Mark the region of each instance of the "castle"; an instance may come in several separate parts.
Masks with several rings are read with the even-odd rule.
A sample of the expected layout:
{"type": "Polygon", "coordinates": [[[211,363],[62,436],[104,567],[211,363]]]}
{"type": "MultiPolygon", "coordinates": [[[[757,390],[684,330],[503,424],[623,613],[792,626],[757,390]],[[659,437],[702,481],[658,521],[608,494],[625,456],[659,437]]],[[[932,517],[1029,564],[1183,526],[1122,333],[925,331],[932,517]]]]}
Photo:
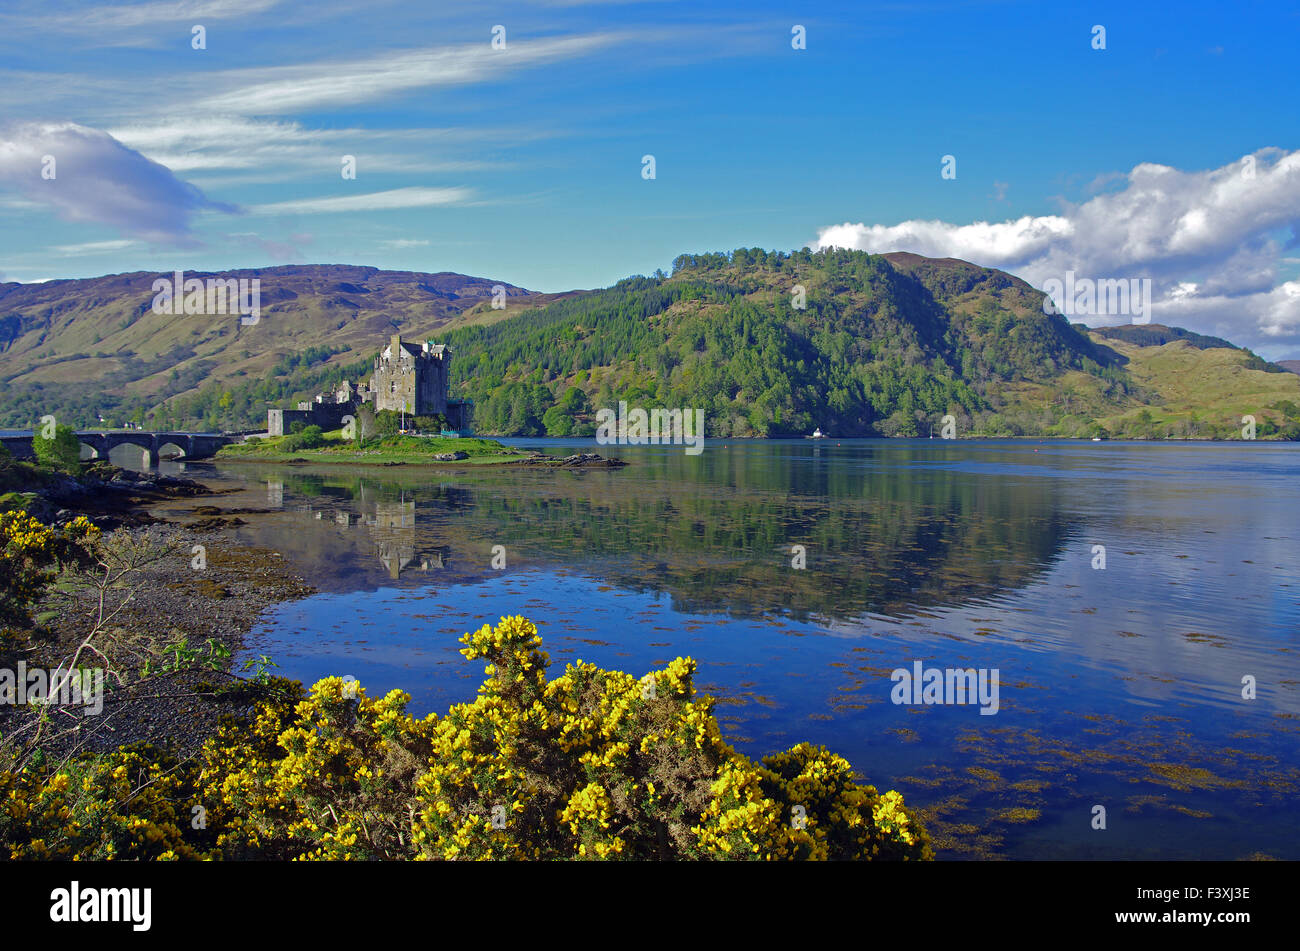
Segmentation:
{"type": "Polygon", "coordinates": [[[447,430],[466,436],[472,431],[472,402],[449,398],[451,347],[427,341],[422,344],[404,343],[399,334],[393,334],[389,343],[374,359],[372,376],[367,386],[343,381],[337,390],[329,395],[317,394],[314,401],[299,402],[296,410],[272,409],[268,411],[268,436],[280,436],[292,431],[293,424],[316,425],[326,430],[341,428],[344,416],[355,415],[367,403],[377,412],[389,410],[415,416],[442,415],[447,421],[447,430]]]}

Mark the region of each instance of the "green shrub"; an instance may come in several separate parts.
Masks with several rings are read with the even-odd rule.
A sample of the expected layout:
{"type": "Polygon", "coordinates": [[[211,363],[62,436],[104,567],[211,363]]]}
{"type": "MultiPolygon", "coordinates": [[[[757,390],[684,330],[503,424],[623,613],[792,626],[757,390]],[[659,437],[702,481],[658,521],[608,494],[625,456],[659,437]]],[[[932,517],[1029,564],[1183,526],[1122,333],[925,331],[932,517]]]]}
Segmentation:
{"type": "Polygon", "coordinates": [[[323,431],[320,426],[311,425],[304,427],[297,432],[282,439],[277,449],[284,452],[293,452],[318,448],[330,442],[323,435],[323,431]]]}
{"type": "Polygon", "coordinates": [[[56,425],[53,437],[46,438],[38,432],[33,436],[32,445],[38,463],[46,468],[72,473],[79,471],[81,446],[72,427],[65,425],[56,425]]]}
{"type": "Polygon", "coordinates": [[[408,417],[408,428],[421,432],[439,433],[443,430],[448,428],[448,422],[445,416],[441,414],[435,414],[430,416],[424,416],[408,417]]]}
{"type": "Polygon", "coordinates": [[[311,425],[304,428],[299,435],[301,442],[301,448],[308,449],[317,448],[322,445],[327,441],[324,437],[322,428],[317,425],[311,425]]]}
{"type": "MultiPolygon", "coordinates": [[[[374,434],[381,437],[396,435],[400,431],[402,414],[391,410],[381,410],[374,413],[374,434]]],[[[411,414],[406,414],[409,422],[411,414]]]]}
{"type": "Polygon", "coordinates": [[[0,794],[7,808],[0,810],[0,843],[7,848],[9,859],[103,860],[200,859],[202,854],[196,846],[205,833],[192,830],[190,806],[197,779],[197,767],[192,763],[178,763],[167,753],[146,745],[132,745],[103,756],[81,756],[50,776],[33,769],[0,772],[0,794]]]}
{"type": "Polygon", "coordinates": [[[0,630],[6,627],[25,628],[31,625],[30,610],[43,597],[61,566],[73,564],[86,558],[85,543],[99,537],[100,531],[84,516],[79,516],[61,529],[50,528],[19,509],[0,512],[0,630]]]}

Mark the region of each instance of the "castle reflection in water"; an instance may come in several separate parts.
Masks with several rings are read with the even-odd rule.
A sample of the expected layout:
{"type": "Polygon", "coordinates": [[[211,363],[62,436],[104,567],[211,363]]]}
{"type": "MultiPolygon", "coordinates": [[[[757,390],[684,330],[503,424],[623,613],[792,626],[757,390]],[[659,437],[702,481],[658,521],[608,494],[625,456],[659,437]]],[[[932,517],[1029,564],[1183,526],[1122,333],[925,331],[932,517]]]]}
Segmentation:
{"type": "MultiPolygon", "coordinates": [[[[323,508],[311,505],[294,505],[291,510],[302,512],[318,521],[332,520],[338,526],[366,528],[371,533],[376,555],[390,577],[396,581],[404,572],[433,570],[446,567],[449,550],[446,546],[421,545],[417,543],[416,522],[416,504],[414,499],[406,499],[404,492],[398,500],[373,500],[363,507],[373,510],[360,514],[342,509],[323,508]]],[[[267,484],[268,506],[284,509],[284,482],[271,480],[267,484]]]]}

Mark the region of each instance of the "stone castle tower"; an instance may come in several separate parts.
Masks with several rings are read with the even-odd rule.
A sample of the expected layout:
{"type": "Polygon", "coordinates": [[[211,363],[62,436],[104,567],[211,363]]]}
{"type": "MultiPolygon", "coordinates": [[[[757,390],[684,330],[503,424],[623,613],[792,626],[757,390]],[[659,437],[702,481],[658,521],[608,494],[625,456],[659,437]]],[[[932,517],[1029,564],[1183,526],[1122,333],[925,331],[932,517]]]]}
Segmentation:
{"type": "Polygon", "coordinates": [[[468,432],[471,427],[472,404],[467,401],[449,399],[451,350],[448,346],[427,341],[421,344],[404,343],[399,334],[393,334],[389,343],[375,358],[370,388],[376,411],[388,410],[420,416],[443,415],[452,429],[468,432]]]}
{"type": "Polygon", "coordinates": [[[396,333],[374,360],[374,373],[371,385],[376,411],[389,410],[417,415],[447,414],[451,351],[444,345],[430,343],[416,344],[404,343],[396,333]]]}
{"type": "Polygon", "coordinates": [[[367,387],[359,384],[354,387],[345,380],[328,398],[318,393],[314,402],[300,402],[296,410],[272,409],[268,411],[268,433],[273,436],[285,435],[293,424],[318,425],[325,429],[338,428],[346,415],[355,414],[365,403],[370,403],[375,411],[389,410],[416,416],[444,416],[451,430],[466,436],[471,433],[473,405],[470,401],[449,398],[451,347],[426,341],[422,344],[404,343],[396,333],[374,360],[372,377],[367,387]]]}

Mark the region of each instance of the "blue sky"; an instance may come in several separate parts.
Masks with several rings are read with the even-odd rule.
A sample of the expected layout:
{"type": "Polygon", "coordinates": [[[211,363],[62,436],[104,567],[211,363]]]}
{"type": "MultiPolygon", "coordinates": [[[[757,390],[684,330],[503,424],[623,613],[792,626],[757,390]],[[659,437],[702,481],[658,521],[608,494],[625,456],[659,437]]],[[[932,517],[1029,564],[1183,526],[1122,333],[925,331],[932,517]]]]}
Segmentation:
{"type": "Polygon", "coordinates": [[[787,249],[820,243],[955,256],[1015,272],[1037,286],[1068,269],[1098,279],[1152,277],[1156,320],[1221,334],[1276,358],[1300,355],[1300,166],[1294,61],[1300,38],[1300,8],[1293,4],[791,3],[448,2],[196,0],[115,4],[17,1],[0,11],[0,76],[7,94],[0,130],[0,279],[27,281],[141,270],[216,270],[287,263],[343,263],[468,273],[545,291],[597,286],[669,265],[678,253],[752,246],[787,249]],[[806,50],[791,48],[793,25],[806,27],[806,50]],[[356,179],[341,177],[343,155],[356,156],[356,179]],[[956,158],[956,178],[940,177],[943,156],[956,158]],[[655,179],[642,178],[642,155],[655,156],[655,179]],[[207,49],[192,49],[193,26],[203,25],[207,49]],[[493,26],[505,26],[505,49],[492,49],[493,26]],[[57,163],[53,180],[40,178],[45,155],[57,163]],[[1105,26],[1105,49],[1093,49],[1096,25],[1105,26]]]}

